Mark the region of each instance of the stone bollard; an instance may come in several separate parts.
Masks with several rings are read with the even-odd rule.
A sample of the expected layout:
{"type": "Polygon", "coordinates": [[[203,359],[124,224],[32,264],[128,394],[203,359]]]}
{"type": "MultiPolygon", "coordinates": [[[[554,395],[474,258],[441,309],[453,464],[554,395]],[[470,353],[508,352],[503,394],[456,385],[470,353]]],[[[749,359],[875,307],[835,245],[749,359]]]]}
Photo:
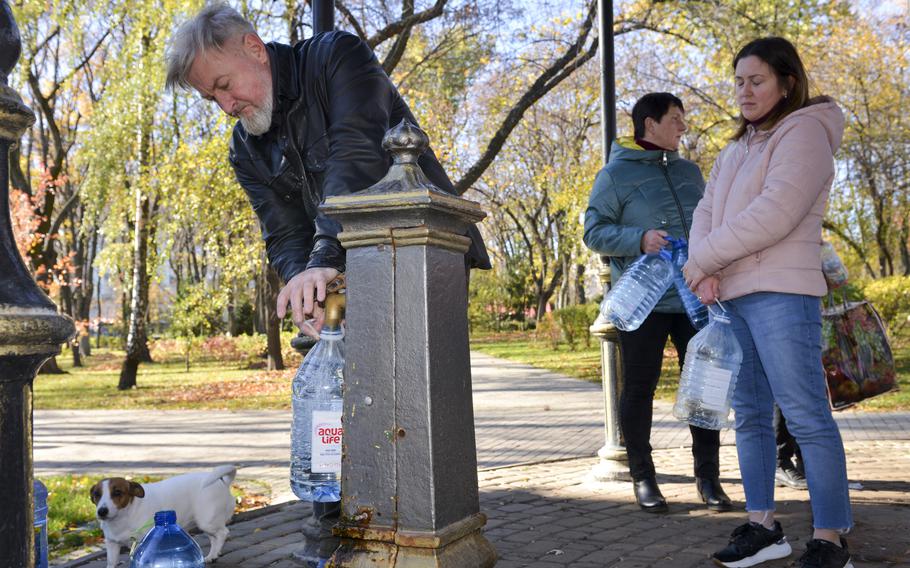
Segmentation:
{"type": "MultiPolygon", "coordinates": [[[[626,450],[623,443],[619,420],[619,403],[622,387],[622,371],[617,330],[610,322],[599,316],[590,328],[590,333],[600,341],[601,351],[602,383],[604,398],[605,430],[605,445],[597,452],[600,460],[592,469],[593,477],[599,481],[631,481],[626,450]]],[[[600,269],[599,274],[605,293],[609,290],[610,276],[609,264],[605,262],[600,269]]]]}
{"type": "Polygon", "coordinates": [[[0,280],[0,513],[0,568],[31,568],[35,562],[33,516],[32,383],[39,368],[49,357],[60,352],[60,345],[75,333],[74,325],[69,318],[59,315],[54,304],[37,286],[28,272],[19,254],[12,233],[9,204],[9,149],[34,122],[34,115],[8,85],[7,79],[19,57],[21,46],[18,30],[6,0],[0,0],[0,272],[3,276],[0,280]]]}
{"type": "Polygon", "coordinates": [[[481,532],[487,518],[479,510],[467,319],[467,286],[464,256],[470,241],[464,236],[468,223],[480,221],[485,215],[476,204],[433,187],[416,162],[429,145],[426,134],[405,120],[386,134],[382,146],[392,153],[394,162],[387,176],[368,189],[350,196],[329,197],[321,209],[344,226],[338,238],[347,250],[347,319],[342,476],[342,518],[335,531],[343,540],[332,560],[334,566],[355,567],[377,566],[479,568],[494,565],[497,553],[481,532]]]}

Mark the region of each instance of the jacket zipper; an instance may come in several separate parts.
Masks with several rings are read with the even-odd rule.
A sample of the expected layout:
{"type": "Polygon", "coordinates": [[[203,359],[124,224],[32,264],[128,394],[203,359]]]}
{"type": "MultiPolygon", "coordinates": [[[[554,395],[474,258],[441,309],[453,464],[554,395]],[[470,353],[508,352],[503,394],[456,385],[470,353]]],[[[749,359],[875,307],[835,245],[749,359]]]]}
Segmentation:
{"type": "Polygon", "coordinates": [[[675,188],[669,175],[668,168],[668,161],[667,152],[662,152],[662,157],[661,164],[663,173],[670,189],[676,205],[686,239],[688,244],[690,237],[686,224],[686,220],[682,206],[675,188]]]}

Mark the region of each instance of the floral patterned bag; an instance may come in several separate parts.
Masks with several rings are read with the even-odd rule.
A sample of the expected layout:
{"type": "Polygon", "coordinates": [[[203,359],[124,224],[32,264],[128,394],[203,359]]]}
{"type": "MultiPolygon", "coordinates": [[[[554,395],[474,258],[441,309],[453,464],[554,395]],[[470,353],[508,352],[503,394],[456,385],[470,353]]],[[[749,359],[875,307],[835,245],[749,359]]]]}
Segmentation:
{"type": "Polygon", "coordinates": [[[895,365],[890,345],[880,316],[868,301],[835,303],[829,294],[829,306],[823,310],[822,325],[823,346],[822,359],[825,370],[831,406],[835,410],[843,409],[868,398],[897,389],[895,365]]]}

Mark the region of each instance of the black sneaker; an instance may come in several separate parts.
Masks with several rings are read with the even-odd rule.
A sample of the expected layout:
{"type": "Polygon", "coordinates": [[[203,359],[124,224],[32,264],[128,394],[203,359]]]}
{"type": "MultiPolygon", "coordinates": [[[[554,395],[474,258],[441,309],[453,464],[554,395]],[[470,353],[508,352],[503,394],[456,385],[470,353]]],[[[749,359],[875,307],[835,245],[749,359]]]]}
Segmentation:
{"type": "Polygon", "coordinates": [[[780,487],[785,486],[798,489],[808,489],[806,478],[797,468],[778,467],[776,471],[775,476],[776,485],[780,487]]]}
{"type": "Polygon", "coordinates": [[[712,555],[714,562],[719,565],[730,568],[746,568],[770,560],[783,558],[791,554],[792,550],[783,533],[780,523],[775,521],[774,530],[769,530],[759,523],[749,522],[738,527],[733,531],[728,546],[712,555]]]}
{"type": "Polygon", "coordinates": [[[841,547],[823,539],[813,539],[808,541],[806,550],[799,560],[798,565],[801,568],[854,568],[849,552],[846,541],[841,537],[841,547]]]}

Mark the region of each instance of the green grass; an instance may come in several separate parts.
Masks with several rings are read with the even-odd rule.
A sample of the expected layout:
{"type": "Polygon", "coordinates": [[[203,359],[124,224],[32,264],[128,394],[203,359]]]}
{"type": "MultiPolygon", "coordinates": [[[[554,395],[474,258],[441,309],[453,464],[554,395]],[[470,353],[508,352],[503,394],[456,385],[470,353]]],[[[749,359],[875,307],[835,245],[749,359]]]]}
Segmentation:
{"type": "MultiPolygon", "coordinates": [[[[91,476],[72,475],[39,477],[48,489],[48,533],[49,557],[53,559],[83,548],[100,544],[103,539],[103,534],[95,516],[95,506],[89,498],[89,491],[96,482],[111,475],[98,474],[91,476]]],[[[270,496],[268,486],[254,481],[240,480],[232,485],[231,491],[238,501],[237,512],[267,505],[270,496]]],[[[148,476],[137,476],[129,478],[141,483],[148,483],[160,480],[162,477],[148,476]]]]}
{"type": "MultiPolygon", "coordinates": [[[[471,348],[487,354],[549,370],[570,376],[594,382],[600,382],[600,346],[594,339],[587,348],[582,341],[573,352],[565,343],[560,343],[556,351],[546,342],[536,340],[533,332],[511,332],[507,333],[476,333],[471,339],[471,348]]],[[[864,401],[855,407],[860,410],[885,411],[910,410],[910,340],[899,338],[892,346],[896,362],[899,390],[864,401]]],[[[679,368],[675,349],[669,341],[665,350],[661,378],[655,395],[657,399],[671,401],[675,399],[679,376],[679,368]]]]}
{"type": "Polygon", "coordinates": [[[140,365],[137,380],[137,387],[126,391],[116,390],[124,353],[110,350],[94,350],[92,356],[84,359],[85,367],[72,367],[72,358],[66,353],[57,359],[65,373],[60,375],[39,375],[34,382],[34,407],[38,409],[218,409],[231,410],[254,409],[287,409],[290,405],[290,384],[294,368],[274,373],[262,370],[238,369],[236,365],[213,362],[195,362],[187,372],[182,361],[172,361],[140,365]]]}

